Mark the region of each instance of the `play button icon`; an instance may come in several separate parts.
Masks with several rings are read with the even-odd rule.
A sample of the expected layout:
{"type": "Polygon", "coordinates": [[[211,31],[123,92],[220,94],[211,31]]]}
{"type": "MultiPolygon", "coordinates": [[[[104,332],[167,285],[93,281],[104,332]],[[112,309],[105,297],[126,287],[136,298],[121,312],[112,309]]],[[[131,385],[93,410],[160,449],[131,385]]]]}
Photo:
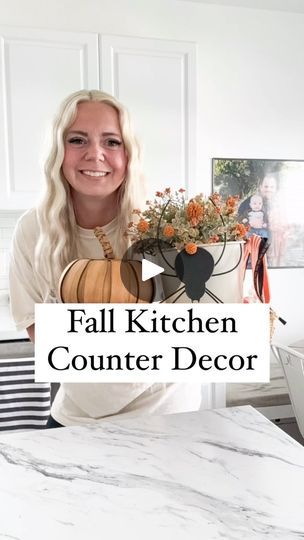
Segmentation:
{"type": "MultiPolygon", "coordinates": [[[[147,290],[152,287],[153,293],[151,301],[156,302],[163,300],[164,296],[163,284],[159,278],[155,277],[164,272],[174,276],[174,257],[172,260],[172,251],[176,257],[177,251],[172,249],[168,242],[151,238],[151,239],[142,240],[132,243],[122,257],[122,262],[127,264],[120,264],[120,274],[121,280],[125,288],[139,302],[147,302],[147,290]],[[170,260],[171,264],[167,264],[166,254],[164,257],[161,253],[170,254],[170,260]],[[160,266],[151,261],[157,261],[165,267],[160,266]]],[[[178,288],[180,282],[173,276],[172,281],[173,291],[178,288]]]]}
{"type": "Polygon", "coordinates": [[[164,272],[164,268],[154,263],[153,263],[146,259],[142,259],[142,281],[146,281],[151,278],[163,272],[164,272]]]}

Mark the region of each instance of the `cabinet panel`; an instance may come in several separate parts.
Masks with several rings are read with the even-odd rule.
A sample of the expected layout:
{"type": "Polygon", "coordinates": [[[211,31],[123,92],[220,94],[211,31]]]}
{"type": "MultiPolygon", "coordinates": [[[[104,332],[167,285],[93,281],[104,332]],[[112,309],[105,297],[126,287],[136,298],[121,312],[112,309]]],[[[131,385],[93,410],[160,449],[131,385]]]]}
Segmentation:
{"type": "Polygon", "coordinates": [[[196,146],[197,142],[196,127],[196,44],[193,43],[119,36],[101,36],[101,85],[104,90],[118,97],[129,109],[134,121],[136,131],[144,150],[144,168],[148,182],[149,196],[153,195],[155,191],[168,186],[176,188],[196,186],[196,146]]]}
{"type": "Polygon", "coordinates": [[[43,164],[48,148],[52,120],[60,102],[67,94],[82,88],[99,88],[98,43],[97,35],[91,34],[30,30],[26,29],[6,29],[0,29],[1,41],[0,81],[1,86],[0,135],[0,208],[11,209],[26,209],[34,204],[43,181],[43,164]]]}

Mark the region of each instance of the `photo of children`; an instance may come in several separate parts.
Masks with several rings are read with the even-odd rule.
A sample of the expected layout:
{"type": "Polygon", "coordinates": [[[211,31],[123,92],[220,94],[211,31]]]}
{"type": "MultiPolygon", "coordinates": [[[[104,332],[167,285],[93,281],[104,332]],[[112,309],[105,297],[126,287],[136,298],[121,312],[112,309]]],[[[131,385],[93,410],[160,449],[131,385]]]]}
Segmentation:
{"type": "Polygon", "coordinates": [[[266,218],[266,212],[263,211],[263,199],[260,194],[256,193],[251,196],[249,202],[249,211],[247,212],[247,216],[240,220],[245,224],[249,224],[250,228],[248,232],[248,237],[254,234],[268,239],[268,234],[266,218]]]}
{"type": "Polygon", "coordinates": [[[268,239],[270,244],[267,255],[268,266],[272,268],[281,268],[304,267],[304,250],[303,246],[304,226],[303,208],[301,202],[304,198],[304,161],[287,161],[269,160],[213,159],[213,190],[225,197],[231,195],[239,197],[238,217],[240,222],[249,226],[247,236],[257,235],[268,239]]]}

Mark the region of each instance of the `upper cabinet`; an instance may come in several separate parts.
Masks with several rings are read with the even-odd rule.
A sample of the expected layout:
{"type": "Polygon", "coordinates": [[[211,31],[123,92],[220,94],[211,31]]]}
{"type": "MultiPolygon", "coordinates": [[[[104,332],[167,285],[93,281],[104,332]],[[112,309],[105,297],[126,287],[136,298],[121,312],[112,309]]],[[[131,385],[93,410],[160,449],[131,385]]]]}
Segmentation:
{"type": "Polygon", "coordinates": [[[44,180],[43,167],[50,145],[50,130],[54,115],[62,99],[70,93],[83,88],[91,89],[99,88],[114,95],[129,108],[138,137],[143,146],[144,166],[149,196],[167,186],[175,188],[182,187],[196,189],[196,177],[196,43],[133,37],[50,31],[21,28],[0,28],[1,50],[0,71],[0,209],[11,210],[24,210],[34,205],[37,200],[44,180]]]}
{"type": "Polygon", "coordinates": [[[196,44],[189,42],[140,38],[121,36],[101,36],[100,42],[101,54],[101,83],[104,90],[114,95],[128,106],[138,135],[143,147],[144,169],[147,180],[148,196],[153,195],[155,191],[169,186],[177,189],[181,187],[195,190],[196,184],[196,147],[197,143],[196,122],[196,44]]]}
{"type": "Polygon", "coordinates": [[[99,88],[98,36],[93,34],[50,31],[6,27],[0,29],[1,48],[0,69],[0,209],[27,209],[35,204],[43,181],[43,166],[50,138],[50,126],[59,104],[66,95],[81,88],[99,88]]]}

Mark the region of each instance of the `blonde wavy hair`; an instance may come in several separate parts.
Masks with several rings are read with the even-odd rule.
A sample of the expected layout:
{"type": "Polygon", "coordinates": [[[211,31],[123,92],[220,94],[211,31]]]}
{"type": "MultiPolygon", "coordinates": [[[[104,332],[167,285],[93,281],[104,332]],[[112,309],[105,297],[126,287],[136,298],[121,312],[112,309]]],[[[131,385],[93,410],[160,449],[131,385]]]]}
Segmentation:
{"type": "Polygon", "coordinates": [[[37,208],[38,220],[40,233],[35,254],[35,267],[51,289],[56,289],[61,273],[68,263],[77,258],[76,221],[68,183],[62,172],[62,165],[64,157],[64,140],[66,132],[76,118],[78,104],[87,101],[92,101],[105,103],[111,106],[117,111],[123,140],[128,159],[127,172],[124,180],[119,189],[118,202],[117,226],[112,247],[116,257],[121,259],[128,245],[128,241],[124,235],[134,209],[142,206],[144,199],[144,181],[140,161],[140,148],[133,131],[129,115],[127,109],[114,97],[98,90],[81,90],[70,95],[64,100],[54,121],[51,150],[45,164],[46,189],[43,197],[37,208]]]}

